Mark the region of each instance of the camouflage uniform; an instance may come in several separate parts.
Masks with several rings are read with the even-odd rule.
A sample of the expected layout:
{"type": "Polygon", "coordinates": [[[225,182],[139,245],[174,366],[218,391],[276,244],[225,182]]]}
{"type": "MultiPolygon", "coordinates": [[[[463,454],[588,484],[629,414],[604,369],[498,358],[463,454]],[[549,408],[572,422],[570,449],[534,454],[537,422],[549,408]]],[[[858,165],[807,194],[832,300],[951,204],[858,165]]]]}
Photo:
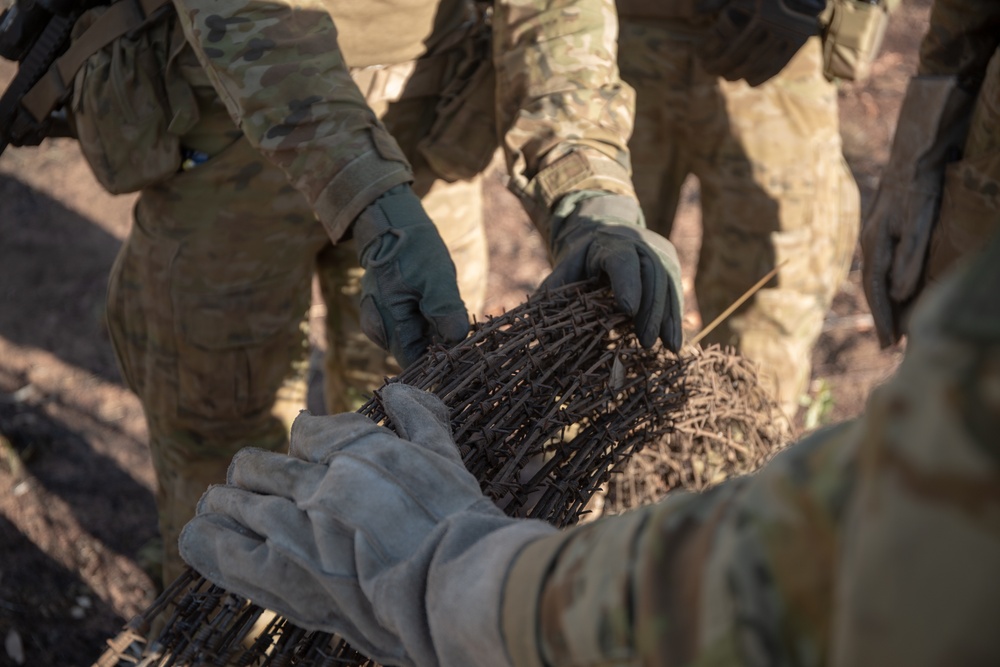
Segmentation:
{"type": "Polygon", "coordinates": [[[702,494],[676,493],[661,503],[580,527],[529,545],[513,566],[504,594],[504,628],[513,664],[771,664],[1000,664],[1000,639],[994,629],[1000,610],[1000,458],[1000,251],[997,156],[1000,145],[1000,67],[996,51],[1000,37],[1000,5],[966,0],[936,0],[922,49],[921,74],[962,73],[979,94],[963,160],[952,166],[937,234],[954,240],[948,261],[989,244],[984,254],[952,271],[918,302],[904,359],[893,379],[874,391],[862,418],[820,431],[782,453],[755,475],[730,480],[702,494]]]}
{"type": "MultiPolygon", "coordinates": [[[[187,85],[189,108],[174,111],[171,132],[183,127],[180,144],[211,159],[142,190],[135,209],[135,223],[114,267],[109,292],[109,327],[125,379],[143,402],[159,486],[157,500],[166,552],[164,582],[172,581],[183,565],[176,553],[176,537],[207,484],[222,482],[232,453],[245,446],[284,450],[290,419],[303,407],[307,336],[304,324],[314,269],[318,271],[329,310],[328,396],[333,410],[353,409],[348,391],[365,392],[390,372],[382,353],[364,343],[356,322],[357,260],[348,240],[334,246],[362,210],[391,187],[411,181],[455,256],[464,300],[475,312],[483,296],[486,254],[479,216],[478,182],[443,183],[418,144],[431,130],[440,105],[448,103],[448,75],[461,65],[461,39],[472,15],[465,0],[431,0],[372,5],[345,2],[252,4],[242,0],[174,0],[185,42],[169,56],[169,86],[187,85]]],[[[611,0],[504,0],[493,3],[492,42],[497,97],[486,114],[472,114],[473,130],[501,140],[513,188],[538,224],[543,224],[555,201],[569,192],[592,189],[632,195],[626,141],[631,129],[632,91],[617,78],[614,6],[611,0]]]]}
{"type": "Polygon", "coordinates": [[[1000,5],[984,0],[938,0],[933,6],[930,20],[935,29],[928,32],[921,44],[919,75],[958,76],[958,86],[976,97],[961,158],[946,168],[940,212],[932,234],[926,268],[927,282],[933,283],[946,273],[956,259],[980,248],[1000,225],[1000,5]]]}
{"type": "Polygon", "coordinates": [[[653,0],[618,0],[621,18],[620,63],[622,77],[637,90],[637,113],[631,144],[635,186],[649,227],[664,235],[670,234],[685,177],[692,173],[699,179],[703,234],[695,288],[702,317],[707,324],[775,266],[784,263],[776,278],[711,334],[707,341],[731,344],[762,366],[763,378],[787,413],[793,416],[810,377],[810,355],[833,297],[846,276],[856,242],[860,216],[858,189],[842,156],[835,85],[823,77],[821,42],[813,37],[777,76],[755,88],[709,75],[699,65],[695,53],[703,26],[694,17],[693,2],[664,3],[653,0]]]}
{"type": "Polygon", "coordinates": [[[863,418],[821,431],[780,454],[756,474],[731,480],[701,494],[677,493],[662,502],[547,537],[529,545],[514,563],[503,595],[505,639],[514,665],[765,665],[1000,664],[1000,637],[994,629],[1000,612],[1000,391],[1000,237],[995,237],[988,254],[928,295],[913,325],[908,351],[895,377],[872,394],[863,418]]]}

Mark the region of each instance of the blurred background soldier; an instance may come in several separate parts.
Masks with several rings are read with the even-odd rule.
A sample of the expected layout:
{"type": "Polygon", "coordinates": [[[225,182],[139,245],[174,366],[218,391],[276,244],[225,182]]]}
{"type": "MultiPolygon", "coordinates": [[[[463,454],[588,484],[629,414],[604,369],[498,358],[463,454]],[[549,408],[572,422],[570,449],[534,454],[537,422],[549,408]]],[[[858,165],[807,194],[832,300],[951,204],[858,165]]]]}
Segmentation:
{"type": "Polygon", "coordinates": [[[72,46],[23,101],[24,107],[51,108],[64,81],[75,80],[66,107],[82,149],[100,182],[112,193],[139,191],[132,228],[112,271],[108,301],[109,329],[125,380],[143,401],[158,484],[157,503],[165,552],[164,583],[181,572],[175,539],[207,485],[223,481],[231,456],[246,444],[277,452],[287,447],[289,422],[303,405],[308,339],[304,326],[314,272],[318,270],[329,309],[328,399],[332,409],[352,409],[390,367],[382,352],[359,359],[348,350],[361,331],[407,366],[433,342],[461,341],[482,299],[486,266],[478,176],[502,146],[511,184],[546,240],[554,266],[549,285],[603,274],[609,279],[621,308],[634,316],[642,344],[677,348],[681,337],[677,255],[668,241],[645,230],[631,183],[626,141],[631,129],[633,93],[618,77],[613,0],[503,0],[483,5],[460,0],[432,0],[384,4],[175,0],[147,0],[91,8],[74,23],[72,46]]]}
{"type": "Polygon", "coordinates": [[[930,22],[933,27],[921,42],[918,72],[909,83],[900,112],[888,164],[884,167],[875,201],[866,216],[861,241],[864,254],[863,283],[882,347],[896,343],[907,330],[908,313],[926,285],[939,281],[959,257],[983,247],[1000,225],[1000,4],[983,0],[937,0],[931,9],[930,22]]]}
{"type": "Polygon", "coordinates": [[[623,78],[637,90],[635,131],[630,142],[637,193],[650,228],[668,237],[671,231],[687,175],[698,177],[703,232],[695,282],[698,307],[705,324],[711,321],[772,269],[781,265],[776,277],[708,336],[707,341],[729,344],[760,365],[762,382],[771,389],[787,416],[793,419],[808,388],[812,351],[833,298],[847,274],[856,244],[860,212],[858,188],[842,156],[836,85],[824,75],[824,52],[816,17],[826,6],[825,0],[794,0],[770,3],[719,0],[715,2],[640,0],[617,0],[620,17],[619,62],[623,78]]]}

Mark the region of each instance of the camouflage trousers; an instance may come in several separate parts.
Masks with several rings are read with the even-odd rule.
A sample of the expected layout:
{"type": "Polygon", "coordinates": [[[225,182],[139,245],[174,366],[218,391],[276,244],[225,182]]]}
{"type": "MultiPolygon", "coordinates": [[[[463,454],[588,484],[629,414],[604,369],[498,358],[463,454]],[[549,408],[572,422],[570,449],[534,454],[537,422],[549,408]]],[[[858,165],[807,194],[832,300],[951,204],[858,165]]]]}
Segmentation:
{"type": "Polygon", "coordinates": [[[666,22],[621,20],[619,44],[621,76],[637,90],[636,126],[630,144],[636,189],[649,227],[666,236],[671,231],[685,178],[692,173],[699,181],[703,233],[695,284],[696,298],[704,322],[710,322],[774,267],[781,266],[775,278],[712,333],[706,341],[732,345],[761,366],[763,382],[775,393],[784,411],[793,416],[809,381],[812,351],[831,301],[848,270],[856,242],[860,215],[858,189],[842,156],[835,86],[822,76],[821,46],[818,39],[810,40],[778,76],[756,88],[710,76],[700,68],[693,53],[697,42],[688,29],[666,22]]]}
{"type": "MultiPolygon", "coordinates": [[[[134,225],[119,254],[109,283],[108,325],[124,379],[141,399],[148,425],[150,445],[158,483],[157,503],[164,554],[163,582],[168,583],[184,570],[176,548],[179,531],[193,515],[196,503],[209,484],[223,483],[231,456],[245,446],[285,451],[290,423],[305,405],[309,346],[308,321],[314,275],[318,275],[328,304],[326,393],[329,410],[349,410],[397,370],[394,362],[359,331],[357,314],[360,271],[352,243],[333,246],[303,197],[241,136],[205,163],[141,192],[134,213],[134,225]]],[[[487,251],[481,220],[480,181],[443,184],[418,168],[415,188],[441,232],[459,270],[460,290],[470,312],[477,312],[484,298],[487,251]]]]}

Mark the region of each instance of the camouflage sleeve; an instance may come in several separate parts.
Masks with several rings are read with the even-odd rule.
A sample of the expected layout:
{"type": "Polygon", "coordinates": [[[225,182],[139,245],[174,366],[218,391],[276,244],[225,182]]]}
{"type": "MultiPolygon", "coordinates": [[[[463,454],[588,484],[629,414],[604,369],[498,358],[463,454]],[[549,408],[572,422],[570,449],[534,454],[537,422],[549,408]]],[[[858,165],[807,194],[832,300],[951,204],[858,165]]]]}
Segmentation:
{"type": "Polygon", "coordinates": [[[494,57],[497,73],[497,98],[498,124],[513,191],[521,198],[536,224],[545,221],[555,201],[569,192],[595,189],[634,196],[627,143],[632,130],[634,91],[620,79],[617,64],[617,19],[613,0],[494,0],[494,57]]]}
{"type": "Polygon", "coordinates": [[[1000,4],[994,0],[935,0],[930,13],[930,28],[923,38],[920,49],[920,61],[918,71],[920,75],[957,75],[961,88],[974,93],[982,82],[988,61],[1000,45],[1000,4]]]}
{"type": "Polygon", "coordinates": [[[251,0],[174,0],[184,32],[233,118],[253,146],[284,170],[293,186],[304,194],[333,239],[337,240],[363,208],[393,186],[412,180],[411,170],[399,147],[375,116],[351,78],[338,45],[336,28],[321,3],[288,1],[262,2],[251,0]]]}
{"type": "Polygon", "coordinates": [[[863,418],[816,434],[781,453],[755,475],[732,480],[702,494],[677,494],[660,503],[533,542],[517,559],[505,585],[502,627],[514,665],[634,665],[1000,664],[1000,635],[994,629],[1000,606],[1000,394],[1000,236],[985,260],[926,296],[913,322],[906,356],[893,379],[873,393],[863,418]]]}

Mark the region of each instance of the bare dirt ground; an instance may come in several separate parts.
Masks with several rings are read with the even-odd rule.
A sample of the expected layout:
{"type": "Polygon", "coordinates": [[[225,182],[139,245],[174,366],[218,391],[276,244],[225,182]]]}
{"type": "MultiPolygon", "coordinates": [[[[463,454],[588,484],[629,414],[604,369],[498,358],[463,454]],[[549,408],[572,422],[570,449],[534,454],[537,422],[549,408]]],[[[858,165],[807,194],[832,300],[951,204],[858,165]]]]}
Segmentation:
{"type": "MultiPolygon", "coordinates": [[[[154,585],[138,564],[140,548],[155,534],[154,477],[145,443],[146,432],[139,403],[121,384],[103,322],[104,294],[109,269],[128,228],[132,196],[110,197],[99,188],[71,140],[53,140],[38,148],[10,149],[0,158],[0,642],[0,665],[89,666],[110,636],[154,598],[154,585]]],[[[868,204],[885,159],[907,78],[915,69],[917,42],[926,24],[929,0],[908,0],[896,16],[870,81],[841,88],[841,110],[845,152],[868,204]]],[[[857,262],[835,303],[814,356],[813,410],[803,409],[799,419],[843,420],[859,413],[870,388],[892,373],[901,351],[879,351],[864,300],[857,262]]],[[[490,234],[493,254],[488,314],[519,304],[547,272],[537,236],[496,174],[488,185],[490,234]]],[[[691,183],[674,239],[685,262],[685,285],[689,288],[699,241],[696,183],[691,183]]],[[[0,89],[14,72],[10,63],[0,62],[0,89]]],[[[701,327],[696,312],[684,320],[689,331],[701,327]]]]}

